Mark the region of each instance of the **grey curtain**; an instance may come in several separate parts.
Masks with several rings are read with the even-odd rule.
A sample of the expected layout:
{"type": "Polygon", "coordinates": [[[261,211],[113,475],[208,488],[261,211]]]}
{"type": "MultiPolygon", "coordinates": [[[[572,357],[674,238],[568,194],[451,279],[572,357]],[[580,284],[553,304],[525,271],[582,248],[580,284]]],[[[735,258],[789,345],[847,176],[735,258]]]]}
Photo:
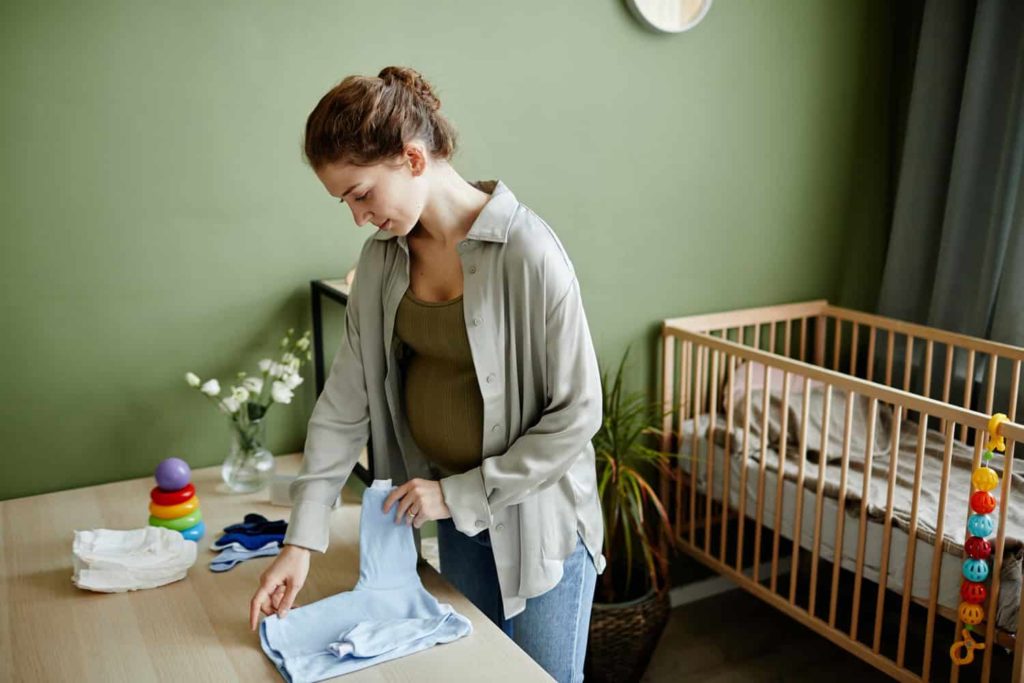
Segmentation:
{"type": "Polygon", "coordinates": [[[926,0],[901,11],[914,15],[902,22],[903,38],[912,61],[905,115],[893,125],[903,142],[897,148],[897,180],[890,237],[877,309],[881,314],[1017,345],[1024,345],[1024,3],[1013,0],[926,0]]]}

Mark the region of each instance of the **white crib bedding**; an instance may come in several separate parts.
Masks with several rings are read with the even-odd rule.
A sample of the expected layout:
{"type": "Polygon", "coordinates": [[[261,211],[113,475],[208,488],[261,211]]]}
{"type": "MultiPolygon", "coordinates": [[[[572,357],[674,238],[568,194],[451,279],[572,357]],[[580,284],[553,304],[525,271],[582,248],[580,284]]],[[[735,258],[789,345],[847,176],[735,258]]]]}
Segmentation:
{"type": "MultiPolygon", "coordinates": [[[[937,602],[954,611],[960,602],[962,547],[967,506],[967,484],[950,479],[937,602]],[[957,486],[961,487],[960,496],[953,495],[957,486]]],[[[902,595],[908,556],[908,532],[912,498],[914,451],[906,452],[902,432],[886,587],[902,595]],[[911,466],[910,480],[905,482],[904,462],[911,466]]],[[[927,601],[930,591],[939,488],[924,490],[929,480],[928,472],[935,468],[934,437],[930,432],[926,441],[925,473],[919,509],[913,580],[911,590],[912,597],[927,601]]],[[[888,454],[873,460],[864,551],[863,577],[879,584],[887,488],[888,454]]],[[[1024,538],[1024,525],[1008,530],[996,624],[1004,630],[1015,633],[1021,593],[1021,561],[1020,538],[1024,538]]],[[[734,428],[729,489],[730,507],[738,510],[742,467],[747,469],[745,514],[750,520],[755,518],[761,449],[752,429],[746,458],[741,458],[742,431],[734,428]]],[[[846,510],[841,557],[842,567],[854,571],[857,562],[863,468],[857,469],[852,452],[846,485],[846,510]]],[[[820,557],[832,562],[835,554],[840,462],[826,462],[820,548],[820,557]]],[[[799,545],[807,550],[813,549],[817,483],[817,454],[806,461],[799,545]]],[[[797,451],[789,451],[784,466],[781,536],[793,541],[798,471],[797,451]]],[[[766,447],[762,526],[774,530],[776,511],[778,452],[766,447]]],[[[714,448],[712,497],[721,502],[723,490],[725,420],[718,415],[714,448]]],[[[697,470],[698,490],[706,492],[708,445],[708,416],[699,419],[697,470]]],[[[680,433],[685,454],[691,453],[695,421],[686,420],[680,433]]],[[[680,459],[684,471],[689,472],[690,459],[680,459]]],[[[916,425],[909,440],[916,445],[916,425]]],[[[944,439],[939,435],[939,458],[944,439]]],[[[937,469],[941,475],[941,459],[937,469]]]]}

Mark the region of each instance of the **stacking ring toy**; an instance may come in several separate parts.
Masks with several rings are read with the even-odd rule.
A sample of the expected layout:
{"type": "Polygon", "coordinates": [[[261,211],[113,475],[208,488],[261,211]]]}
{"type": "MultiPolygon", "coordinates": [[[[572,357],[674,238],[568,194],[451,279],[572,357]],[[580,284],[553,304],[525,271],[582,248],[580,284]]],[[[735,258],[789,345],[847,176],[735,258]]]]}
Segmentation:
{"type": "Polygon", "coordinates": [[[150,516],[149,521],[149,525],[154,526],[159,526],[178,531],[183,531],[199,523],[202,519],[202,514],[200,510],[196,510],[188,515],[174,519],[163,519],[154,516],[150,516]]]}
{"type": "Polygon", "coordinates": [[[983,608],[979,605],[966,602],[962,602],[959,607],[959,616],[964,623],[972,626],[977,625],[983,619],[984,613],[983,608]]]}
{"type": "Polygon", "coordinates": [[[194,541],[199,541],[205,533],[205,524],[203,521],[199,521],[196,525],[193,526],[181,531],[182,536],[187,540],[194,541]]]}
{"type": "Polygon", "coordinates": [[[994,521],[990,515],[973,514],[969,517],[968,524],[968,530],[975,536],[984,538],[992,534],[994,530],[994,521]]]}
{"type": "Polygon", "coordinates": [[[149,507],[150,513],[154,516],[163,519],[175,519],[186,515],[198,509],[199,505],[199,501],[198,496],[193,496],[184,502],[176,505],[160,505],[154,502],[150,502],[149,507]]]}
{"type": "Polygon", "coordinates": [[[984,539],[976,536],[971,536],[965,544],[965,551],[970,558],[981,560],[986,560],[992,554],[992,547],[991,543],[984,539]]]}
{"type": "Polygon", "coordinates": [[[964,602],[980,605],[983,604],[987,596],[987,590],[984,584],[968,581],[964,581],[961,590],[961,596],[964,602]]]}
{"type": "Polygon", "coordinates": [[[181,489],[168,491],[156,486],[151,491],[151,500],[158,505],[175,505],[184,502],[195,494],[194,484],[189,483],[181,489]]]}
{"type": "Polygon", "coordinates": [[[986,561],[969,558],[964,561],[962,571],[963,575],[968,581],[977,582],[983,582],[988,577],[989,571],[989,567],[986,561]]]}
{"type": "Polygon", "coordinates": [[[997,502],[994,496],[990,492],[978,490],[972,495],[970,501],[971,509],[975,512],[981,514],[988,514],[995,510],[997,502]]]}

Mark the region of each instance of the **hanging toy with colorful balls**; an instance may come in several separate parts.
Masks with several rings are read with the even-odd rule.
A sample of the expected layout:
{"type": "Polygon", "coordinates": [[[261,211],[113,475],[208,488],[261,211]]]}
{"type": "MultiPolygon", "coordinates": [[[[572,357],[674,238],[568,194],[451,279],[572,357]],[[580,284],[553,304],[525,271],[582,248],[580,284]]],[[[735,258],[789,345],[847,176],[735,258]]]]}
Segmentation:
{"type": "Polygon", "coordinates": [[[964,547],[966,557],[962,567],[963,581],[960,590],[962,601],[957,612],[965,627],[962,631],[963,639],[955,642],[950,649],[950,655],[954,663],[959,665],[972,663],[975,651],[985,649],[985,644],[973,640],[972,633],[975,627],[985,619],[984,604],[990,591],[986,583],[990,573],[989,559],[993,551],[992,543],[986,539],[995,532],[995,520],[992,515],[999,502],[993,493],[999,485],[999,474],[987,465],[994,457],[993,451],[1005,452],[1005,438],[997,434],[1001,423],[1009,421],[1006,415],[997,412],[989,421],[987,430],[989,436],[983,456],[984,463],[973,472],[971,480],[974,491],[970,498],[970,515],[966,526],[971,535],[966,541],[964,547]]]}

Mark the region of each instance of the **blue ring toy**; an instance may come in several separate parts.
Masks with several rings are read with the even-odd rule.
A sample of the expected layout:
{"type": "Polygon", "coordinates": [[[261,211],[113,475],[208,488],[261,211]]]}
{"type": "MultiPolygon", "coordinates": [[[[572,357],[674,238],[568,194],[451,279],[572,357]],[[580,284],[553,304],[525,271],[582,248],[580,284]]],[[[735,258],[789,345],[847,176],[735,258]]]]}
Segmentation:
{"type": "Polygon", "coordinates": [[[206,529],[204,521],[200,520],[197,524],[184,530],[180,531],[183,537],[187,540],[198,542],[204,535],[206,529]]]}

